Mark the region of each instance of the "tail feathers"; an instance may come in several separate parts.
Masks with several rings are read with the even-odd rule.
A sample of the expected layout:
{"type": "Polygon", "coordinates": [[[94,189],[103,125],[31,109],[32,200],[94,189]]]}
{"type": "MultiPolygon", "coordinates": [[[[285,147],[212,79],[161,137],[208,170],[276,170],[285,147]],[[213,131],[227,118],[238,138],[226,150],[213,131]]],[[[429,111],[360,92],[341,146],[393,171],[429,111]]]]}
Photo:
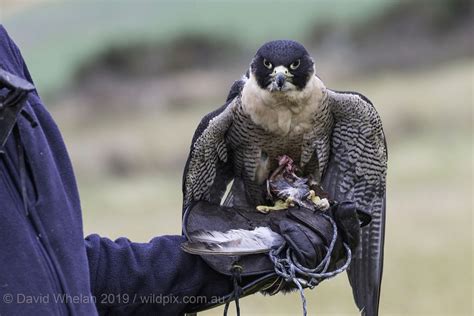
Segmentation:
{"type": "Polygon", "coordinates": [[[212,231],[199,231],[189,236],[191,240],[182,244],[183,250],[189,253],[196,254],[231,255],[242,255],[268,252],[271,249],[280,246],[284,241],[282,237],[267,227],[258,227],[253,230],[246,230],[240,229],[234,230],[230,230],[226,232],[212,231]]]}

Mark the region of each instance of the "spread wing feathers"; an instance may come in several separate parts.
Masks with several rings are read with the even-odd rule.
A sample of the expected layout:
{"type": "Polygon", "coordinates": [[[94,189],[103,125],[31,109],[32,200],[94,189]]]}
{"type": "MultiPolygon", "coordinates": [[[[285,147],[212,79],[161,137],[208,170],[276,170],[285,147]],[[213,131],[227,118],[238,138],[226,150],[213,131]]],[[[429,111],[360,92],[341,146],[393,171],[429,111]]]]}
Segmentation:
{"type": "Polygon", "coordinates": [[[191,149],[183,176],[183,211],[194,201],[206,200],[211,202],[220,201],[225,191],[227,183],[232,178],[230,169],[227,163],[228,157],[225,139],[225,135],[232,122],[233,114],[232,116],[233,101],[229,101],[226,105],[204,117],[197,129],[191,147],[191,149]]]}
{"type": "Polygon", "coordinates": [[[242,229],[230,230],[226,232],[212,231],[200,231],[195,233],[190,236],[191,241],[184,243],[182,246],[185,251],[195,254],[232,255],[240,255],[262,253],[268,252],[272,248],[280,246],[284,242],[284,238],[267,227],[258,227],[253,230],[246,230],[242,229]]]}
{"type": "Polygon", "coordinates": [[[331,198],[339,201],[346,200],[352,200],[356,202],[358,207],[369,212],[372,217],[372,223],[362,229],[360,245],[348,271],[349,280],[351,284],[355,301],[363,315],[371,316],[378,315],[378,310],[383,262],[384,227],[385,223],[385,190],[387,163],[387,149],[380,118],[374,107],[367,98],[356,93],[328,91],[328,101],[333,120],[333,126],[331,138],[331,150],[329,163],[323,178],[323,185],[328,192],[331,198]]]}

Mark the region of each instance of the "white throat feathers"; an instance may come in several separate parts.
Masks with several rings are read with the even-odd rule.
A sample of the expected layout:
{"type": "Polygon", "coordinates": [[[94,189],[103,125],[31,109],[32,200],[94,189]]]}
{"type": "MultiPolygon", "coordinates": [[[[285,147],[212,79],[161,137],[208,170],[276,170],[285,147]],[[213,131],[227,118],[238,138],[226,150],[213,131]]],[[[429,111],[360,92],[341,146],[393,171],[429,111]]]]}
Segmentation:
{"type": "Polygon", "coordinates": [[[321,106],[326,92],[326,88],[321,80],[313,74],[303,90],[293,90],[282,92],[271,92],[259,86],[254,75],[250,72],[250,76],[245,83],[242,92],[242,106],[244,110],[250,117],[254,123],[271,133],[284,136],[291,133],[302,134],[314,128],[314,118],[321,106]]]}

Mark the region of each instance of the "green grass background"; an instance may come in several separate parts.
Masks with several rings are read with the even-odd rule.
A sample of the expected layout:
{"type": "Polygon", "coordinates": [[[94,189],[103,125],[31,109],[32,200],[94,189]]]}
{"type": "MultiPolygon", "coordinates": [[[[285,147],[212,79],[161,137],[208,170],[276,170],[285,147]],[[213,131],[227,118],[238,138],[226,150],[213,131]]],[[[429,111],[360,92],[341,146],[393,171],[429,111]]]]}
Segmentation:
{"type": "Polygon", "coordinates": [[[140,0],[131,2],[124,0],[103,1],[97,0],[85,0],[83,1],[46,1],[30,9],[21,11],[10,18],[4,17],[5,22],[18,38],[21,46],[36,78],[38,86],[46,95],[70,83],[71,76],[77,66],[111,45],[145,40],[166,42],[182,34],[198,33],[213,36],[229,37],[247,47],[253,48],[270,39],[287,38],[302,40],[315,21],[339,21],[345,25],[367,17],[394,3],[389,0],[345,0],[334,2],[329,0],[315,1],[303,1],[299,0],[255,1],[206,0],[198,1],[181,0],[175,1],[152,1],[140,0]],[[41,32],[36,31],[35,27],[41,27],[41,32]]]}

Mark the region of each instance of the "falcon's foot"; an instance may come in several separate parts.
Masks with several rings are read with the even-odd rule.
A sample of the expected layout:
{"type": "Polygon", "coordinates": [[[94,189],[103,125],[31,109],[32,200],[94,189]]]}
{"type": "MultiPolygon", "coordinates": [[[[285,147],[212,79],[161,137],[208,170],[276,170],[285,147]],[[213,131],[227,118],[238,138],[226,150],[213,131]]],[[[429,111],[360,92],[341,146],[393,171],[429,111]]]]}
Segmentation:
{"type": "Polygon", "coordinates": [[[274,211],[285,210],[292,206],[294,206],[293,199],[289,198],[285,200],[287,201],[279,200],[277,200],[273,206],[260,205],[256,207],[257,210],[262,213],[266,214],[270,212],[270,211],[274,211]]]}
{"type": "Polygon", "coordinates": [[[316,194],[314,190],[310,190],[307,198],[312,201],[316,208],[320,210],[325,211],[329,209],[330,205],[329,206],[329,201],[325,198],[322,199],[318,196],[316,194]]]}

